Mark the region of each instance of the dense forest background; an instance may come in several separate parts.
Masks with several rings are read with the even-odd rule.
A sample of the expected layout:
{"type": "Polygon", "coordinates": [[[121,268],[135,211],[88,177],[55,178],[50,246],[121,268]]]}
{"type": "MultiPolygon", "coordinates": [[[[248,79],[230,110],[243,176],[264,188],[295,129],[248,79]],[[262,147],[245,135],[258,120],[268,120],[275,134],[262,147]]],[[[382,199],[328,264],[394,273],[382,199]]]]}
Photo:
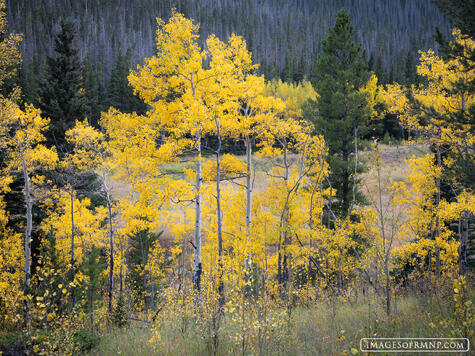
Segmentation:
{"type": "Polygon", "coordinates": [[[357,37],[381,82],[402,81],[408,61],[413,65],[413,58],[417,58],[417,51],[437,47],[433,36],[435,27],[439,27],[443,33],[448,33],[449,23],[430,0],[343,0],[327,1],[305,0],[286,1],[282,0],[245,0],[241,1],[223,0],[172,0],[164,1],[142,0],[93,1],[89,0],[53,0],[49,1],[27,0],[17,0],[7,2],[9,31],[23,34],[22,49],[25,71],[38,73],[46,55],[52,53],[54,44],[54,34],[58,32],[61,18],[70,17],[77,23],[80,54],[101,74],[104,80],[108,80],[119,55],[125,55],[127,50],[131,49],[131,63],[136,64],[153,54],[156,24],[155,17],[167,19],[174,8],[200,23],[201,38],[206,38],[211,32],[224,39],[234,32],[245,37],[257,63],[261,63],[261,71],[268,78],[280,77],[284,80],[298,80],[309,74],[322,40],[327,34],[337,11],[345,7],[355,27],[357,37]]]}

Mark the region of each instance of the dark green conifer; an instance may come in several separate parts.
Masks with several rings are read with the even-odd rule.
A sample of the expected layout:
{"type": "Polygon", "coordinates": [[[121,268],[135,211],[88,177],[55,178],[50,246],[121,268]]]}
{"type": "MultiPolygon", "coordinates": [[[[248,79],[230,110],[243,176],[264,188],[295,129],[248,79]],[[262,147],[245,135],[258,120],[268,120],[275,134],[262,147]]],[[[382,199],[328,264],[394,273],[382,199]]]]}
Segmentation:
{"type": "Polygon", "coordinates": [[[66,150],[65,132],[73,126],[76,120],[85,118],[87,111],[87,102],[85,94],[84,83],[82,75],[82,65],[78,54],[78,50],[74,47],[74,41],[76,34],[75,23],[71,20],[61,20],[61,31],[56,35],[54,51],[53,55],[48,57],[45,76],[41,81],[39,89],[39,102],[43,115],[51,120],[47,137],[49,146],[57,146],[58,150],[60,154],[66,150]]]}
{"type": "MultiPolygon", "coordinates": [[[[354,40],[354,30],[347,13],[343,10],[336,15],[335,26],[330,29],[328,37],[322,42],[322,52],[318,57],[312,73],[312,83],[320,97],[318,101],[306,106],[305,116],[315,123],[316,133],[323,135],[329,148],[330,178],[333,188],[337,190],[336,201],[332,208],[334,212],[341,216],[347,215],[352,199],[354,179],[355,132],[357,136],[363,133],[363,122],[368,119],[370,112],[367,101],[367,96],[358,90],[366,84],[370,76],[366,63],[362,55],[361,48],[354,40]]],[[[356,194],[357,200],[362,200],[362,195],[356,194]]]]}

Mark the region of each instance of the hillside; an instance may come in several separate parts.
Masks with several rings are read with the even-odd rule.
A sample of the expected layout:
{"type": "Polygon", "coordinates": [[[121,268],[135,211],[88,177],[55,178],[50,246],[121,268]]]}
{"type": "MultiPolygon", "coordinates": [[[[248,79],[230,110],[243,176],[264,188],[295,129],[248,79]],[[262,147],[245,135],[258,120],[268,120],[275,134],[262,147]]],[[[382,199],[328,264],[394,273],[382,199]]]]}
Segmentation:
{"type": "Polygon", "coordinates": [[[293,67],[293,71],[303,71],[309,73],[310,64],[319,50],[320,42],[326,35],[336,13],[340,8],[345,8],[350,15],[360,41],[369,57],[370,53],[388,69],[393,64],[393,71],[403,70],[402,60],[406,58],[409,50],[414,53],[435,46],[433,36],[436,26],[446,32],[450,25],[430,0],[357,0],[320,1],[310,0],[287,1],[281,0],[238,1],[226,0],[177,0],[163,1],[141,0],[96,1],[86,0],[52,0],[48,1],[26,0],[8,1],[8,20],[11,31],[23,33],[24,37],[22,50],[25,62],[39,61],[41,56],[52,51],[54,34],[58,31],[60,18],[73,17],[78,24],[80,40],[78,44],[83,56],[88,56],[94,65],[102,64],[105,73],[109,73],[118,53],[133,47],[133,59],[136,64],[153,53],[156,24],[155,17],[168,18],[174,6],[179,11],[201,23],[201,34],[204,39],[211,32],[222,38],[234,32],[245,37],[256,61],[262,65],[262,71],[268,76],[275,76],[286,67],[293,67]]]}

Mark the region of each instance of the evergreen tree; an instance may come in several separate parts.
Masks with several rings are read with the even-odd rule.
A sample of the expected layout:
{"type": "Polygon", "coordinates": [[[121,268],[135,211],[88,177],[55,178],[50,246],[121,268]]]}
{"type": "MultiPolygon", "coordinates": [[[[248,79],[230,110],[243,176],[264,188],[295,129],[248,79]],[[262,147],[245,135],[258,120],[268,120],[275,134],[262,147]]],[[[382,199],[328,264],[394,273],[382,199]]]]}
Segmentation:
{"type": "Polygon", "coordinates": [[[85,118],[87,111],[87,102],[84,91],[84,85],[82,75],[82,65],[78,54],[78,50],[74,47],[74,40],[76,35],[75,24],[70,20],[65,20],[61,22],[61,32],[56,36],[55,43],[54,54],[48,57],[46,73],[40,84],[39,93],[39,102],[43,115],[50,118],[50,129],[48,133],[48,142],[50,146],[54,145],[58,147],[59,153],[63,152],[66,145],[65,136],[65,132],[74,125],[75,120],[85,118]]]}
{"type": "Polygon", "coordinates": [[[266,76],[266,78],[270,79],[274,79],[279,78],[279,66],[276,60],[274,58],[274,60],[270,62],[268,68],[268,72],[266,76]]]}
{"type": "Polygon", "coordinates": [[[87,256],[84,260],[80,268],[84,276],[88,277],[87,278],[82,286],[84,289],[85,300],[84,307],[89,313],[91,327],[94,323],[94,309],[95,303],[102,285],[106,282],[103,273],[107,268],[106,254],[102,253],[101,249],[93,246],[85,255],[87,256]]]}
{"type": "Polygon", "coordinates": [[[104,89],[102,83],[102,72],[94,70],[93,66],[89,60],[87,60],[84,65],[84,72],[83,76],[85,81],[85,93],[87,101],[87,108],[88,106],[87,116],[91,124],[96,127],[101,114],[101,112],[104,106],[104,89]]]}
{"type": "Polygon", "coordinates": [[[134,95],[132,87],[129,85],[128,80],[129,71],[132,65],[131,49],[126,51],[126,55],[119,54],[115,64],[112,70],[107,92],[107,107],[111,106],[125,113],[137,112],[138,114],[142,114],[146,112],[147,108],[145,104],[138,96],[134,95]]]}
{"type": "Polygon", "coordinates": [[[30,62],[29,64],[23,63],[19,70],[18,77],[19,85],[21,89],[22,95],[22,100],[26,103],[37,105],[37,98],[38,86],[37,77],[35,76],[34,63],[30,62]]]}
{"type": "Polygon", "coordinates": [[[282,71],[281,76],[282,81],[288,82],[292,82],[293,80],[294,67],[293,62],[292,54],[291,52],[289,48],[286,53],[284,67],[282,71]]]}
{"type": "Polygon", "coordinates": [[[390,66],[389,72],[387,78],[387,82],[390,83],[390,84],[395,82],[395,66],[393,61],[391,61],[390,66]]]}
{"type": "Polygon", "coordinates": [[[375,64],[374,71],[380,82],[384,84],[388,83],[388,77],[386,69],[384,65],[383,60],[381,55],[378,55],[377,59],[375,64]]]}
{"type": "MultiPolygon", "coordinates": [[[[448,16],[451,21],[460,31],[463,38],[468,38],[475,41],[475,0],[434,0],[442,12],[448,16]]],[[[450,168],[444,165],[444,176],[448,177],[447,182],[451,182],[455,176],[461,188],[471,191],[475,190],[475,161],[472,149],[463,149],[456,155],[452,154],[455,161],[450,168]]],[[[463,66],[462,71],[467,74],[475,69],[475,48],[460,44],[448,42],[446,37],[437,28],[436,39],[440,46],[442,54],[448,59],[458,59],[463,66]]],[[[474,215],[466,213],[461,224],[463,233],[466,239],[459,248],[461,272],[465,272],[465,268],[475,269],[475,233],[473,227],[474,215]],[[463,260],[462,255],[467,256],[467,261],[463,260]]],[[[463,109],[438,117],[451,124],[464,125],[473,134],[475,130],[475,105],[464,105],[463,109]]],[[[473,76],[467,81],[460,79],[448,93],[450,95],[455,95],[462,97],[475,93],[475,80],[473,76]]],[[[441,193],[446,195],[454,190],[449,184],[441,184],[441,193]]]]}
{"type": "MultiPolygon", "coordinates": [[[[475,1],[471,0],[467,1],[463,0],[433,0],[444,14],[445,13],[457,28],[459,28],[463,38],[469,38],[475,41],[475,25],[473,18],[475,11],[475,1]]],[[[467,74],[475,69],[475,50],[469,46],[465,46],[452,42],[448,42],[446,37],[437,29],[436,35],[436,39],[440,46],[442,53],[447,60],[458,59],[463,66],[462,71],[467,74]]],[[[450,174],[457,176],[459,181],[463,187],[471,190],[475,189],[475,161],[472,155],[465,153],[459,154],[456,158],[456,163],[452,165],[450,174]]],[[[475,132],[475,105],[464,105],[462,109],[439,117],[448,123],[466,126],[471,133],[475,132]]],[[[466,82],[461,77],[454,85],[453,89],[446,92],[450,95],[456,95],[460,97],[464,97],[475,92],[475,78],[470,78],[466,82]]],[[[425,108],[428,112],[430,108],[425,108]]]]}
{"type": "MultiPolygon", "coordinates": [[[[362,134],[362,124],[370,115],[366,94],[359,92],[360,88],[365,85],[371,76],[361,52],[361,48],[354,40],[354,30],[347,13],[343,10],[336,15],[335,26],[330,29],[328,37],[321,43],[323,51],[318,58],[312,74],[312,84],[320,96],[317,102],[310,103],[305,110],[305,116],[314,122],[317,133],[324,136],[329,148],[330,180],[336,192],[337,203],[333,205],[333,210],[341,216],[347,215],[352,199],[354,181],[354,165],[353,154],[355,150],[355,136],[362,134]]],[[[361,200],[362,196],[357,194],[357,200],[361,200]]]]}
{"type": "Polygon", "coordinates": [[[408,51],[408,52],[405,64],[405,81],[406,85],[417,84],[417,73],[416,66],[413,55],[411,51],[408,51]]]}
{"type": "Polygon", "coordinates": [[[146,310],[150,307],[151,301],[151,289],[153,281],[150,278],[150,271],[146,268],[148,261],[150,252],[153,246],[161,235],[161,233],[157,234],[153,233],[146,229],[138,232],[129,236],[129,245],[130,247],[127,256],[127,261],[129,265],[129,282],[136,295],[136,298],[144,302],[146,310]]]}
{"type": "Polygon", "coordinates": [[[475,16],[475,0],[433,0],[437,5],[442,12],[449,17],[453,24],[455,26],[460,29],[462,34],[467,36],[473,39],[475,38],[475,24],[474,20],[475,16]]]}
{"type": "Polygon", "coordinates": [[[301,55],[299,60],[297,64],[296,68],[293,74],[293,82],[298,83],[305,79],[305,59],[303,55],[301,55]]]}
{"type": "Polygon", "coordinates": [[[371,71],[375,71],[375,63],[374,54],[372,51],[368,60],[368,70],[371,71]]]}

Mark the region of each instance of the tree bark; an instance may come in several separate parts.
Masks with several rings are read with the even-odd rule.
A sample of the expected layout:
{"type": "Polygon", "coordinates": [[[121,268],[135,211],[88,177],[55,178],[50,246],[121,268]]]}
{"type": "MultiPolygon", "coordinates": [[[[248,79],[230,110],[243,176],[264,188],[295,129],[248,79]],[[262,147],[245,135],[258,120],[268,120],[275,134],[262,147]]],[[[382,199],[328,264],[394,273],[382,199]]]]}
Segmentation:
{"type": "Polygon", "coordinates": [[[195,202],[195,217],[194,240],[194,249],[195,247],[194,256],[193,281],[193,286],[195,291],[200,292],[201,284],[202,265],[201,244],[201,193],[200,191],[202,182],[201,155],[201,131],[198,131],[196,135],[197,143],[196,175],[196,180],[195,187],[196,191],[195,202]]]}
{"type": "MultiPolygon", "coordinates": [[[[31,243],[32,221],[32,205],[30,191],[30,180],[25,159],[23,151],[22,153],[22,165],[24,180],[24,190],[26,210],[26,218],[25,241],[25,251],[24,272],[25,296],[29,293],[29,289],[31,284],[31,243]]],[[[29,300],[25,300],[25,323],[28,327],[30,323],[30,305],[29,300]]]]}
{"type": "Polygon", "coordinates": [[[104,192],[106,196],[106,199],[108,211],[109,233],[110,256],[109,263],[109,285],[108,298],[109,296],[108,305],[108,312],[112,313],[113,292],[114,284],[114,234],[112,216],[112,204],[111,199],[108,188],[106,182],[106,178],[104,174],[102,181],[104,192]]]}
{"type": "MultiPolygon", "coordinates": [[[[71,267],[71,283],[74,283],[75,275],[75,251],[74,247],[75,241],[75,236],[74,229],[75,231],[74,214],[74,191],[72,186],[71,185],[70,196],[71,220],[71,263],[70,261],[71,267]]],[[[72,296],[72,306],[74,307],[76,302],[75,289],[73,286],[71,292],[72,293],[71,298],[72,296]]]]}
{"type": "MultiPolygon", "coordinates": [[[[251,139],[248,135],[245,140],[246,152],[247,167],[246,174],[246,233],[249,240],[251,234],[252,208],[252,197],[253,185],[251,177],[252,177],[252,143],[251,139]]],[[[246,284],[249,280],[250,262],[250,256],[248,255],[245,260],[245,280],[246,284]]]]}
{"type": "Polygon", "coordinates": [[[219,283],[218,281],[219,302],[220,312],[224,305],[224,297],[223,266],[223,245],[222,226],[221,203],[221,198],[220,181],[221,177],[220,170],[221,148],[221,136],[220,125],[219,120],[215,118],[217,132],[218,146],[216,152],[216,194],[217,208],[216,212],[217,216],[217,222],[218,244],[218,265],[219,283]]]}
{"type": "Polygon", "coordinates": [[[349,158],[348,149],[348,143],[346,139],[343,139],[342,144],[342,155],[344,163],[344,165],[342,175],[342,188],[343,202],[342,200],[343,206],[343,213],[345,216],[348,214],[349,204],[349,173],[348,169],[349,161],[348,163],[349,158]]]}
{"type": "Polygon", "coordinates": [[[252,218],[251,213],[252,215],[252,193],[253,189],[251,177],[252,177],[252,148],[251,141],[250,137],[246,137],[245,141],[246,151],[247,168],[246,175],[246,227],[249,233],[252,218]]]}
{"type": "MultiPolygon", "coordinates": [[[[440,236],[440,222],[438,214],[436,220],[436,230],[435,243],[436,265],[436,289],[437,293],[439,292],[441,272],[440,253],[440,247],[436,239],[440,236]]],[[[441,180],[439,176],[437,179],[437,207],[441,206],[440,205],[441,197],[441,180]]],[[[440,148],[441,147],[437,146],[437,166],[442,169],[442,164],[440,148]]]]}

